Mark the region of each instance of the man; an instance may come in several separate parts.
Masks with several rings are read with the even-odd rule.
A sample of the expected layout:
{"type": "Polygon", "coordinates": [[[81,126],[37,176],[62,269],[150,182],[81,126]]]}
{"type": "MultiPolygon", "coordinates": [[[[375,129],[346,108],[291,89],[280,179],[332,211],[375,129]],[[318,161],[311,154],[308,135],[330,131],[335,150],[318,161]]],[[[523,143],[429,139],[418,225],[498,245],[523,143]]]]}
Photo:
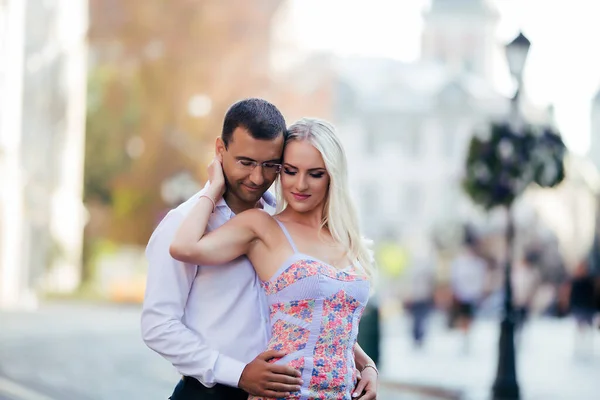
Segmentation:
{"type": "Polygon", "coordinates": [[[457,255],[451,264],[451,270],[450,283],[454,298],[453,310],[456,326],[463,332],[463,342],[462,351],[466,354],[469,350],[469,338],[472,322],[475,317],[477,305],[483,300],[487,276],[487,262],[477,253],[477,244],[476,239],[473,234],[467,231],[464,244],[463,251],[457,255]]]}
{"type": "MultiPolygon", "coordinates": [[[[141,319],[142,336],[147,345],[166,359],[184,376],[171,396],[172,400],[204,399],[245,400],[249,394],[275,398],[284,396],[299,389],[300,372],[288,366],[268,363],[270,358],[283,357],[285,353],[272,351],[260,352],[267,347],[270,320],[264,292],[249,260],[244,256],[224,266],[198,266],[180,263],[169,257],[169,247],[175,233],[181,222],[198,200],[202,191],[175,209],[170,211],[153,233],[146,250],[149,266],[146,292],[141,319]]],[[[233,104],[226,113],[221,138],[217,140],[217,147],[224,146],[222,163],[227,189],[222,199],[217,203],[209,221],[209,230],[216,229],[238,213],[258,206],[274,212],[275,200],[267,191],[276,178],[280,169],[286,128],[284,118],[275,106],[261,99],[247,99],[233,104]]],[[[357,365],[369,365],[356,388],[356,398],[370,400],[376,398],[377,371],[372,361],[357,344],[354,350],[357,365]]]]}
{"type": "MultiPolygon", "coordinates": [[[[248,393],[260,396],[281,397],[296,390],[296,385],[301,384],[300,373],[289,366],[270,364],[267,360],[285,354],[271,351],[259,354],[267,345],[269,316],[265,297],[253,268],[246,258],[240,258],[225,266],[198,266],[179,263],[169,256],[169,246],[178,226],[199,198],[200,192],[167,214],[153,233],[146,250],[149,266],[146,291],[141,320],[142,335],[147,346],[163,356],[184,376],[172,395],[171,400],[202,399],[247,399],[248,393]]],[[[221,139],[226,149],[223,159],[223,167],[227,182],[227,191],[221,201],[217,204],[209,222],[209,229],[216,229],[236,214],[254,207],[274,208],[274,199],[267,191],[275,179],[279,170],[284,143],[285,121],[278,109],[268,102],[258,99],[247,99],[234,104],[226,113],[221,139]]]]}

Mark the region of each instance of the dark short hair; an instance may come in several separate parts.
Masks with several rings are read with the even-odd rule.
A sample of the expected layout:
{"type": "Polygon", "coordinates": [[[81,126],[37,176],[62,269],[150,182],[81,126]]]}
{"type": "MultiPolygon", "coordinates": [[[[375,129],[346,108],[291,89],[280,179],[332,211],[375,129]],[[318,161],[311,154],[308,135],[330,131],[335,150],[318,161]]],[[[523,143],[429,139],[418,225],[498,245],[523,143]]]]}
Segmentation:
{"type": "Polygon", "coordinates": [[[257,98],[249,98],[234,103],[228,110],[225,115],[221,138],[227,148],[231,140],[235,129],[241,127],[246,129],[253,138],[263,140],[272,140],[285,133],[286,129],[286,124],[283,116],[276,106],[265,100],[257,98]]]}

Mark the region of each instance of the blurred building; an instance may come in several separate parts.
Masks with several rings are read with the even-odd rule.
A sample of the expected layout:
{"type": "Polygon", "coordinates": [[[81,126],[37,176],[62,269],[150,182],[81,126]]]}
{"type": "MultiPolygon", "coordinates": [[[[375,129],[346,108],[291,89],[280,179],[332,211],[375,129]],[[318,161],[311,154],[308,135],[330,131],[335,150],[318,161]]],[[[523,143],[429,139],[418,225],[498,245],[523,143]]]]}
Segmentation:
{"type": "MultiPolygon", "coordinates": [[[[278,12],[274,51],[275,71],[309,95],[317,87],[331,87],[330,104],[325,97],[315,115],[333,119],[342,137],[348,154],[351,184],[366,234],[380,243],[394,242],[409,250],[410,258],[424,256],[434,237],[437,244],[457,244],[462,234],[462,226],[467,223],[492,243],[492,255],[499,261],[505,257],[504,243],[506,216],[502,209],[485,213],[463,193],[461,182],[468,145],[473,134],[488,129],[491,122],[509,118],[510,98],[496,90],[492,83],[494,57],[501,55],[503,49],[495,34],[500,15],[489,0],[431,0],[429,9],[425,11],[420,60],[410,63],[381,58],[329,56],[325,54],[311,55],[294,46],[292,27],[286,14],[285,2],[278,12]]],[[[514,206],[520,246],[544,247],[545,254],[557,255],[556,268],[569,268],[584,256],[590,244],[591,225],[587,221],[593,219],[594,175],[584,161],[569,156],[566,181],[558,188],[551,190],[532,189],[514,206]]],[[[520,108],[527,122],[536,125],[554,125],[554,108],[539,108],[528,100],[526,86],[520,101],[520,108]]],[[[596,102],[595,125],[600,139],[600,93],[596,102]]],[[[600,144],[597,157],[600,163],[600,144]]]]}
{"type": "Polygon", "coordinates": [[[496,45],[495,32],[499,17],[497,11],[484,0],[433,0],[424,17],[421,58],[417,63],[406,63],[385,59],[341,59],[336,67],[340,72],[337,101],[335,105],[336,120],[345,136],[353,182],[367,234],[375,239],[385,236],[427,240],[437,225],[448,226],[473,218],[474,206],[462,194],[460,183],[468,142],[475,131],[488,125],[491,120],[505,118],[509,109],[509,100],[497,92],[491,84],[492,54],[496,45]]]}
{"type": "Polygon", "coordinates": [[[34,306],[36,302],[35,292],[39,289],[54,291],[72,291],[79,283],[82,235],[85,215],[81,200],[82,194],[83,152],[85,119],[87,2],[83,0],[62,0],[47,2],[32,0],[5,0],[0,2],[0,171],[2,183],[0,194],[0,306],[8,308],[34,306]]]}
{"type": "Polygon", "coordinates": [[[590,147],[589,156],[596,168],[600,170],[600,89],[596,94],[592,100],[591,114],[590,147]]]}
{"type": "Polygon", "coordinates": [[[271,80],[271,89],[265,97],[274,102],[284,115],[288,125],[303,117],[315,117],[333,120],[333,112],[336,82],[336,72],[332,67],[335,61],[335,56],[328,52],[315,52],[304,47],[298,42],[298,36],[306,27],[298,25],[294,20],[294,11],[292,2],[288,0],[282,0],[273,16],[270,26],[270,56],[268,69],[271,80]]]}
{"type": "MultiPolygon", "coordinates": [[[[525,192],[519,205],[520,219],[518,227],[522,237],[521,242],[526,245],[528,240],[538,240],[552,236],[556,243],[565,272],[571,274],[580,263],[587,258],[591,249],[597,227],[596,221],[597,215],[597,197],[600,192],[600,175],[595,167],[588,159],[569,154],[565,161],[565,179],[556,188],[548,189],[532,186],[525,192]]],[[[542,253],[549,253],[546,249],[542,253]]]]}

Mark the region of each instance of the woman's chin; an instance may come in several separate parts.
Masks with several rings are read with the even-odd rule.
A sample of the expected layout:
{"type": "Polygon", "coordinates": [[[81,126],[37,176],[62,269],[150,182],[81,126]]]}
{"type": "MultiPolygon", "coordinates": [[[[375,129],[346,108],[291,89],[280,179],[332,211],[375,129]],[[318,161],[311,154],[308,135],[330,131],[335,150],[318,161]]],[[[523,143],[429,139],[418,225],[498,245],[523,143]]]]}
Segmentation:
{"type": "Polygon", "coordinates": [[[296,212],[301,213],[305,213],[313,210],[314,206],[310,204],[303,203],[292,200],[291,202],[288,202],[288,206],[293,210],[296,212]]]}

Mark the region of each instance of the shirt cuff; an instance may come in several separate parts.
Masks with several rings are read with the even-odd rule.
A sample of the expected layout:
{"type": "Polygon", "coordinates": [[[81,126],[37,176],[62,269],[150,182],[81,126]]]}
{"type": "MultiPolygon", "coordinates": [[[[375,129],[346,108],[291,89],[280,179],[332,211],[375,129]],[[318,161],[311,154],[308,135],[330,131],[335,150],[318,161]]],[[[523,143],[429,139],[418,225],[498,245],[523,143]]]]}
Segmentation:
{"type": "Polygon", "coordinates": [[[246,365],[246,364],[237,360],[222,354],[219,354],[214,368],[215,380],[218,383],[223,384],[228,386],[237,387],[243,371],[246,365]]]}

